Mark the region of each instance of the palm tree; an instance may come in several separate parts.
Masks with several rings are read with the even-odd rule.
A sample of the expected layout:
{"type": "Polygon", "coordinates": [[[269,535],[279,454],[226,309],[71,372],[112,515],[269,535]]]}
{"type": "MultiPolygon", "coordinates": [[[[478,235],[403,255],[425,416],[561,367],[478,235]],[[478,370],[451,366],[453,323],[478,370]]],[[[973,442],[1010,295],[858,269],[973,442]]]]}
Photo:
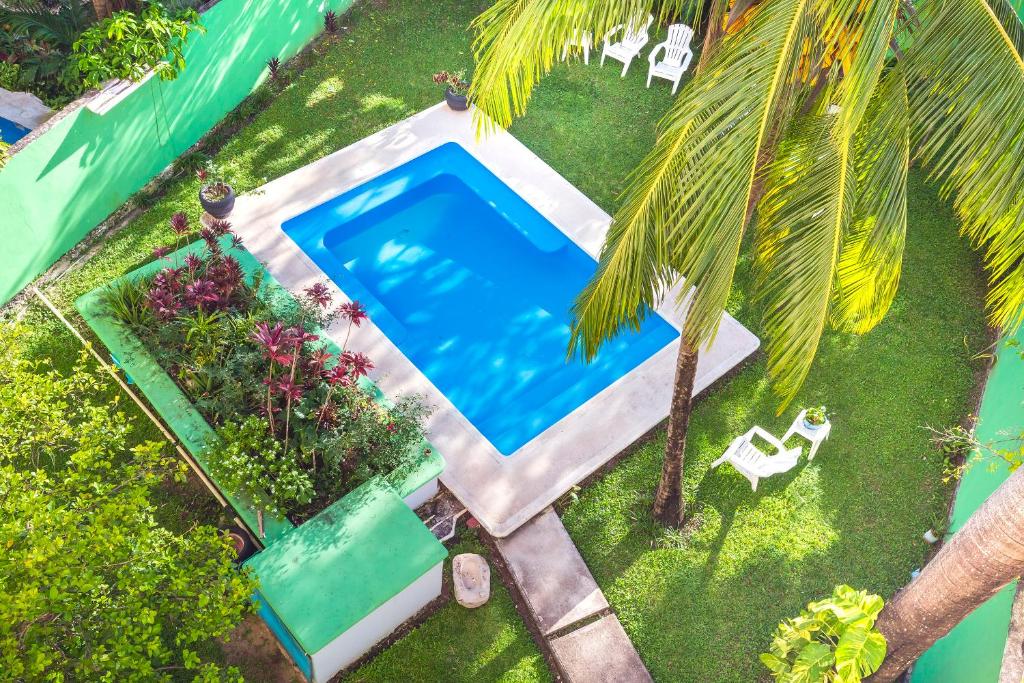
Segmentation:
{"type": "Polygon", "coordinates": [[[1024,525],[1024,468],[1020,468],[996,490],[925,567],[921,574],[886,604],[875,625],[887,639],[887,658],[871,680],[883,683],[894,682],[910,663],[978,606],[1024,572],[1024,547],[1020,532],[1024,525]]]}
{"type": "Polygon", "coordinates": [[[993,325],[1014,328],[1024,320],[1024,124],[1024,31],[1007,0],[929,0],[919,14],[909,0],[706,0],[499,0],[474,21],[476,66],[471,93],[480,132],[524,113],[534,86],[550,70],[568,38],[580,27],[591,28],[597,41],[613,26],[657,12],[662,20],[703,18],[708,27],[699,69],[659,124],[656,145],[633,173],[610,228],[595,276],[576,301],[572,351],[592,359],[602,344],[627,327],[636,328],[682,275],[693,289],[677,303],[686,316],[680,344],[663,470],[652,512],[660,522],[678,527],[684,519],[683,457],[698,352],[715,338],[748,226],[755,225],[753,238],[756,296],[765,310],[763,330],[769,372],[783,408],[794,398],[808,372],[825,328],[864,334],[881,322],[897,291],[906,234],[906,177],[913,154],[953,200],[966,236],[983,255],[990,283],[988,311],[993,325]]]}

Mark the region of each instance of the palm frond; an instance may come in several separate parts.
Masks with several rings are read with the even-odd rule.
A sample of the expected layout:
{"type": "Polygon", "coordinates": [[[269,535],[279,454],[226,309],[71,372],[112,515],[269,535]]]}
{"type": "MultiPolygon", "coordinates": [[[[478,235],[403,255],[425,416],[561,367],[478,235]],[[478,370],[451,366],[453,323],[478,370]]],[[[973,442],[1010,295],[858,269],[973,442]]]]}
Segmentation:
{"type": "Polygon", "coordinates": [[[668,242],[674,269],[685,276],[695,290],[687,308],[684,336],[696,345],[710,343],[716,334],[731,287],[750,204],[758,189],[758,170],[765,160],[763,150],[771,147],[780,121],[786,121],[796,104],[798,87],[795,77],[801,54],[800,48],[809,28],[809,0],[777,0],[759,5],[741,31],[727,36],[703,71],[687,84],[673,108],[673,117],[689,124],[680,140],[679,189],[673,207],[655,218],[670,231],[668,242]]]}
{"type": "Polygon", "coordinates": [[[649,311],[657,305],[674,277],[659,218],[670,213],[676,196],[682,153],[681,146],[690,125],[673,108],[660,124],[657,142],[652,150],[631,174],[622,205],[610,227],[595,275],[577,298],[573,308],[573,321],[569,355],[579,352],[588,361],[593,359],[602,344],[615,336],[626,326],[638,329],[649,311]]]}
{"type": "Polygon", "coordinates": [[[476,64],[469,96],[479,109],[475,120],[479,131],[493,124],[508,128],[514,118],[522,115],[534,88],[560,57],[565,45],[576,33],[589,29],[597,40],[617,24],[645,16],[651,11],[653,0],[621,0],[614,2],[603,0],[499,0],[473,20],[472,27],[476,34],[473,46],[476,64]]]}
{"type": "Polygon", "coordinates": [[[954,206],[971,241],[983,254],[991,285],[988,299],[990,319],[995,325],[1016,329],[1024,320],[1024,288],[1020,287],[1021,261],[1024,257],[1024,140],[1024,53],[1024,28],[1006,0],[944,0],[924,19],[922,30],[907,53],[906,61],[911,82],[912,141],[932,177],[941,180],[944,195],[954,197],[954,206]]]}
{"type": "Polygon", "coordinates": [[[838,114],[797,117],[790,126],[774,160],[765,170],[767,191],[759,205],[759,220],[755,250],[755,279],[758,298],[764,306],[764,333],[769,374],[782,401],[779,412],[792,400],[809,371],[828,317],[832,288],[838,273],[842,237],[847,232],[855,191],[855,175],[851,160],[851,140],[836,134],[835,128],[843,125],[838,114]]]}
{"type": "Polygon", "coordinates": [[[866,333],[875,327],[887,313],[897,292],[906,237],[907,219],[906,181],[909,164],[909,107],[905,74],[901,66],[896,66],[886,74],[870,102],[868,112],[854,138],[854,166],[856,170],[856,196],[849,232],[843,239],[831,320],[833,327],[858,334],[866,333]]]}
{"type": "Polygon", "coordinates": [[[839,102],[843,126],[846,132],[855,130],[868,109],[871,98],[882,72],[896,27],[900,0],[819,0],[823,20],[822,37],[826,58],[843,69],[839,102]]]}
{"type": "Polygon", "coordinates": [[[478,109],[475,118],[478,131],[485,131],[494,125],[508,127],[514,118],[523,115],[533,90],[559,59],[567,42],[575,36],[589,32],[596,47],[611,29],[618,25],[643,20],[652,13],[661,21],[681,19],[691,21],[700,15],[705,0],[551,0],[499,0],[473,20],[472,27],[476,34],[473,46],[476,64],[469,96],[478,109]]]}
{"type": "Polygon", "coordinates": [[[773,134],[773,126],[795,103],[794,78],[810,0],[777,0],[758,7],[741,30],[725,38],[704,70],[687,84],[660,125],[657,144],[633,174],[612,225],[597,273],[576,302],[572,350],[581,349],[588,359],[624,326],[636,327],[675,277],[685,275],[694,289],[692,298],[677,303],[687,309],[684,337],[695,346],[713,340],[731,287],[750,200],[755,190],[762,147],[773,134]],[[721,169],[737,169],[736,173],[721,173],[721,169]]]}
{"type": "Polygon", "coordinates": [[[84,29],[97,20],[91,4],[75,0],[64,0],[54,9],[43,4],[22,0],[0,4],[0,24],[5,24],[12,35],[26,37],[47,42],[53,47],[69,51],[72,45],[84,29]]]}

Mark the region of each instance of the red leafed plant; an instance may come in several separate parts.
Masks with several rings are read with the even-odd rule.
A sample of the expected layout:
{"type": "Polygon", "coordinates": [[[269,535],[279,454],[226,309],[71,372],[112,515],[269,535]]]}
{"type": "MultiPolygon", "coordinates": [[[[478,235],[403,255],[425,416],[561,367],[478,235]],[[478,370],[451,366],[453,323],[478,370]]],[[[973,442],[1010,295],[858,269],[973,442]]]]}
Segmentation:
{"type": "Polygon", "coordinates": [[[434,74],[432,79],[435,84],[442,85],[451,90],[454,94],[461,95],[467,94],[470,86],[470,84],[464,80],[465,76],[465,71],[451,72],[446,70],[434,74]]]}
{"type": "MultiPolygon", "coordinates": [[[[289,511],[294,520],[304,519],[371,477],[409,467],[424,456],[421,423],[427,411],[416,397],[401,397],[385,408],[363,386],[374,365],[367,355],[347,347],[354,331],[368,320],[366,308],[357,300],[334,305],[335,291],[328,283],[313,283],[295,298],[256,275],[249,280],[235,253],[242,245],[227,222],[215,220],[198,231],[201,241],[184,253],[161,246],[153,254],[164,263],[153,275],[112,287],[107,296],[108,309],[138,336],[220,436],[208,454],[214,473],[273,513],[289,511]],[[333,352],[321,338],[321,331],[337,321],[347,324],[340,350],[333,352]],[[245,487],[269,480],[283,483],[258,492],[245,487]]],[[[170,218],[170,231],[176,241],[193,231],[187,216],[179,212],[170,218]]]]}

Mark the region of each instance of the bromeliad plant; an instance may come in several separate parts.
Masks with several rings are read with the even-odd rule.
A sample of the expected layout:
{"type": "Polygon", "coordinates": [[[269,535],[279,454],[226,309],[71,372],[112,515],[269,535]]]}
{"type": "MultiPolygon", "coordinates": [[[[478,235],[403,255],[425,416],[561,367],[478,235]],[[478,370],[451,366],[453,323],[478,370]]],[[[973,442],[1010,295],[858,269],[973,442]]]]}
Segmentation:
{"type": "Polygon", "coordinates": [[[769,653],[761,654],[760,659],[779,682],[831,683],[857,683],[877,670],[886,655],[886,640],[873,625],[883,606],[883,598],[840,584],[829,599],[810,603],[800,616],[782,622],[774,633],[769,653]]]}
{"type": "MultiPolygon", "coordinates": [[[[318,282],[296,299],[256,277],[248,282],[239,262],[231,252],[242,246],[226,221],[215,221],[200,231],[202,251],[186,255],[178,266],[169,261],[169,248],[158,249],[154,255],[169,262],[151,277],[109,287],[105,301],[109,313],[132,329],[218,433],[207,455],[215,476],[231,493],[248,495],[263,511],[300,521],[372,477],[406,469],[423,457],[421,422],[427,411],[415,397],[403,398],[385,408],[359,383],[374,366],[366,355],[347,349],[350,333],[367,319],[365,309],[356,301],[333,307],[331,289],[318,282]],[[318,330],[343,320],[348,326],[341,352],[332,354],[319,339],[318,330]]],[[[184,214],[173,215],[170,228],[178,240],[192,231],[184,214]]]]}

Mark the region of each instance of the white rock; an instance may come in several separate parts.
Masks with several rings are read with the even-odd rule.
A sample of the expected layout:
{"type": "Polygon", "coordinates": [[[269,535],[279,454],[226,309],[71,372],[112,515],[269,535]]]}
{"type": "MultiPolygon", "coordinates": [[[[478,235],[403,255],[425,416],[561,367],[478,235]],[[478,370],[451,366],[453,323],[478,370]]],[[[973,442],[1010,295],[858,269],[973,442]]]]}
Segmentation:
{"type": "Polygon", "coordinates": [[[490,571],[487,561],[479,554],[465,553],[456,556],[452,562],[454,591],[456,599],[460,605],[469,608],[476,608],[488,602],[490,591],[490,571]]]}

